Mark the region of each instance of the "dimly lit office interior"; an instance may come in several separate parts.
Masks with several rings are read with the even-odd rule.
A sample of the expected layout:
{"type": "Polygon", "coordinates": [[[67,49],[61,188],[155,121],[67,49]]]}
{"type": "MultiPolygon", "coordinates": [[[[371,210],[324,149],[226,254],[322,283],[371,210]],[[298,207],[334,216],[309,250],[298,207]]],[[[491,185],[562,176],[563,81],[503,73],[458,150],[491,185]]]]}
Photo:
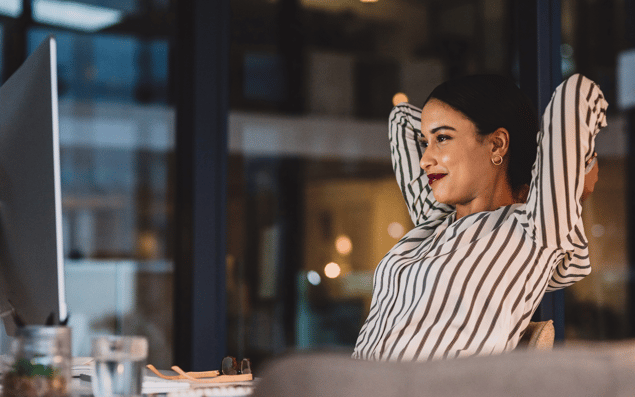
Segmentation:
{"type": "MultiPolygon", "coordinates": [[[[375,267],[382,258],[413,226],[392,170],[387,133],[387,119],[394,104],[405,101],[420,107],[434,87],[446,80],[471,74],[492,73],[509,77],[543,110],[555,87],[565,78],[579,72],[599,83],[608,101],[607,126],[595,141],[600,173],[594,193],[584,203],[583,217],[593,272],[563,292],[547,293],[534,318],[555,321],[555,347],[625,342],[635,337],[635,287],[631,262],[635,260],[635,214],[627,204],[635,199],[634,146],[629,136],[635,132],[635,1],[627,0],[0,0],[0,74],[4,83],[38,45],[51,34],[57,39],[60,150],[66,295],[74,356],[90,356],[90,339],[97,335],[144,335],[149,341],[148,363],[163,369],[176,364],[187,370],[216,370],[223,356],[249,357],[256,374],[272,360],[294,353],[331,352],[350,354],[370,307],[375,267]]],[[[10,351],[10,337],[2,336],[2,352],[10,351]]]]}

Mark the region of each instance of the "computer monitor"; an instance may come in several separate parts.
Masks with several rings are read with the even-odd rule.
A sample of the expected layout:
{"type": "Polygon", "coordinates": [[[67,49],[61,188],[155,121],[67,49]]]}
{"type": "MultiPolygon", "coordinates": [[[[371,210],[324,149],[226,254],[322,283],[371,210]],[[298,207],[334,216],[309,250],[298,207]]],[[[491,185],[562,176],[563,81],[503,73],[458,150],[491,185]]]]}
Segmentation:
{"type": "Polygon", "coordinates": [[[57,81],[56,40],[50,36],[33,52],[21,66],[0,88],[0,312],[8,335],[14,335],[16,327],[15,314],[28,325],[64,322],[67,318],[64,283],[64,271],[62,233],[62,219],[57,81]]]}

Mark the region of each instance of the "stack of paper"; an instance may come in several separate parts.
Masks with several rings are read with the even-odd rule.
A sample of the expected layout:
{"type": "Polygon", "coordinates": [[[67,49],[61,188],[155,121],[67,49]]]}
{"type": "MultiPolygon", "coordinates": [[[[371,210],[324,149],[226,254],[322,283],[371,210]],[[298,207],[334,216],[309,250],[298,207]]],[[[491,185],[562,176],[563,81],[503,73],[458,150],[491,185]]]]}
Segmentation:
{"type": "Polygon", "coordinates": [[[72,360],[71,374],[73,378],[81,377],[81,375],[85,375],[90,376],[92,369],[91,365],[92,359],[91,357],[73,357],[72,360]]]}
{"type": "Polygon", "coordinates": [[[252,395],[254,391],[253,385],[246,386],[236,385],[216,385],[214,386],[200,387],[184,390],[177,390],[168,392],[166,397],[223,397],[246,396],[252,395]]]}
{"type": "Polygon", "coordinates": [[[157,394],[170,393],[170,392],[188,389],[190,388],[191,383],[186,381],[172,380],[167,380],[154,376],[144,376],[142,386],[142,394],[157,394]]]}
{"type": "MultiPolygon", "coordinates": [[[[151,394],[168,393],[172,391],[188,389],[190,388],[190,382],[186,381],[172,380],[168,380],[162,379],[156,376],[149,375],[145,375],[142,384],[142,394],[151,394]]],[[[73,358],[72,376],[86,381],[90,381],[93,374],[93,369],[91,363],[93,358],[73,358]]]]}

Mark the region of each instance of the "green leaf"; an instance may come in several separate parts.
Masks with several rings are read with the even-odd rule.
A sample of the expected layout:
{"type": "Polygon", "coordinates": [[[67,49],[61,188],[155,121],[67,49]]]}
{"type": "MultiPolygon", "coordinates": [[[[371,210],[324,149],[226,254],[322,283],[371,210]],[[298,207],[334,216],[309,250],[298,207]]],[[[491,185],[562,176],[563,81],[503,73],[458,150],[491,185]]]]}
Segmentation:
{"type": "Polygon", "coordinates": [[[30,360],[23,358],[16,360],[12,366],[11,372],[19,376],[29,377],[36,376],[43,376],[48,378],[52,378],[56,376],[59,372],[54,369],[53,367],[41,364],[33,364],[30,360]]]}

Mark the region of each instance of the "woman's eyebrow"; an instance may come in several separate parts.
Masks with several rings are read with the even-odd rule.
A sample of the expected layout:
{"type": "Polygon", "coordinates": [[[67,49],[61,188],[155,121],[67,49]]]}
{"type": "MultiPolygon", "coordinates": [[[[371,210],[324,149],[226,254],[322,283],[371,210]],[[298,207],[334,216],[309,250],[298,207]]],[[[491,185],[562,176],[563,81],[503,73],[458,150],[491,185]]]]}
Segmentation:
{"type": "Polygon", "coordinates": [[[442,126],[436,127],[430,130],[430,133],[433,134],[434,134],[440,130],[449,130],[456,131],[456,129],[450,126],[444,125],[442,126]]]}

